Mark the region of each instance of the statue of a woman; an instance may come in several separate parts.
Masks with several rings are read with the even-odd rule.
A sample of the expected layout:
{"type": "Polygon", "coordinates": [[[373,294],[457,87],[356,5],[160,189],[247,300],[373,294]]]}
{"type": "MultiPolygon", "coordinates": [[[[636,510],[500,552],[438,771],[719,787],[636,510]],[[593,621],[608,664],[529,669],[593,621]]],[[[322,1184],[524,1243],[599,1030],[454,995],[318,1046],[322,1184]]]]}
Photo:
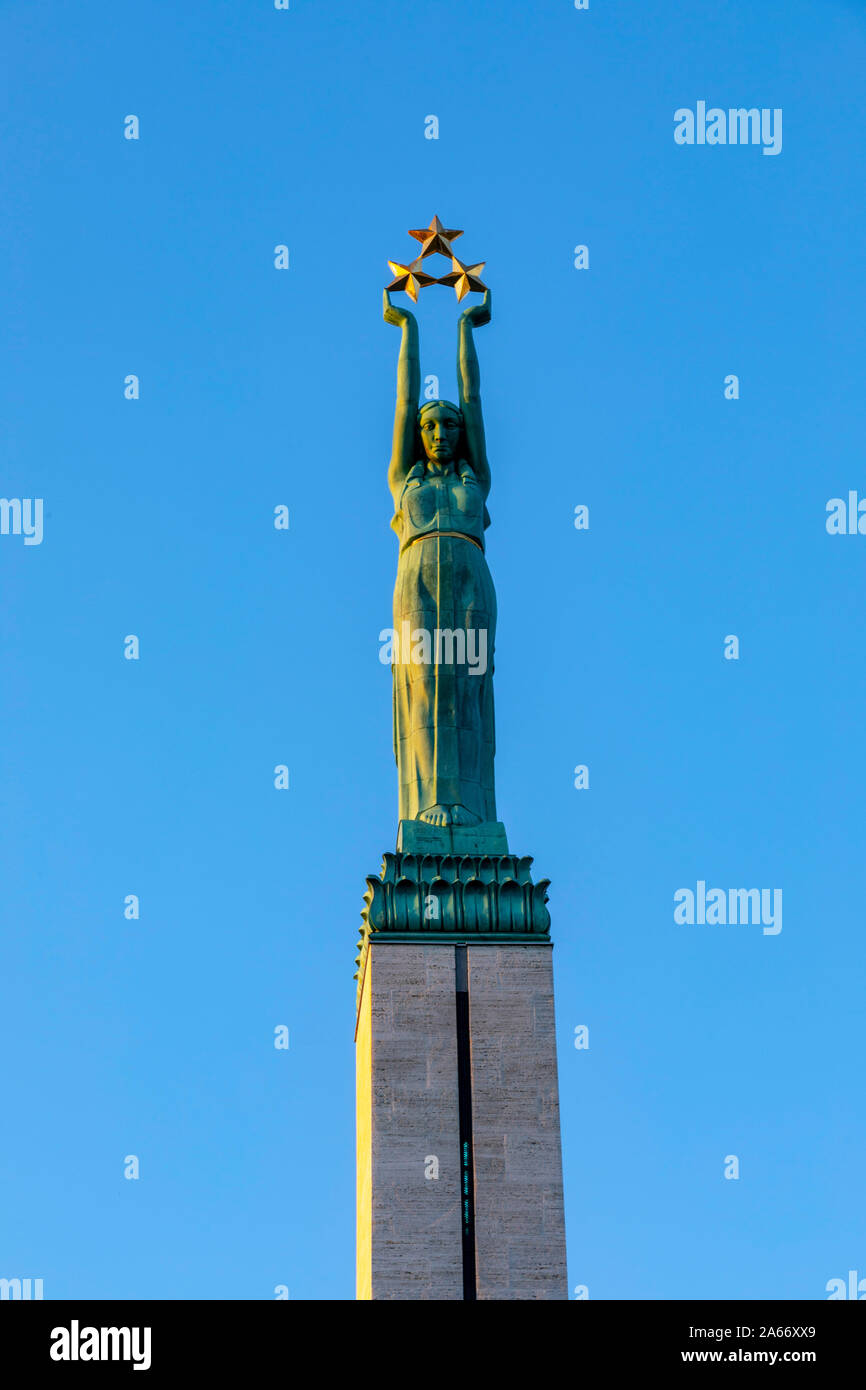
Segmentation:
{"type": "Polygon", "coordinates": [[[392,663],[395,755],[399,772],[399,819],[420,820],[436,826],[469,825],[496,821],[493,765],[495,746],[492,677],[497,598],[484,554],[484,531],[490,520],[485,503],[490,487],[480,396],[480,377],[472,330],[490,321],[490,294],[460,315],[458,333],[459,407],[445,401],[427,401],[419,410],[420,368],[417,323],[412,313],[392,303],[387,289],[384,296],[384,320],[402,328],[393,446],[388,478],[396,512],[391,523],[401,541],[394,597],[394,629],[399,639],[411,632],[411,649],[401,646],[392,663]]]}

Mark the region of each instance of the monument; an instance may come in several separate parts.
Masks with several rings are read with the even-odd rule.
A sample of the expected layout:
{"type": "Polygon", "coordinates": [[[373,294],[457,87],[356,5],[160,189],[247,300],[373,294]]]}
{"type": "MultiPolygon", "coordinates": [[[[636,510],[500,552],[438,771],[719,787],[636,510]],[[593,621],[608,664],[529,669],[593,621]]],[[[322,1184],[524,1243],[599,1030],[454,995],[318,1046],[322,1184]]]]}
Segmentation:
{"type": "Polygon", "coordinates": [[[388,478],[399,545],[391,646],[394,752],[398,773],[398,826],[395,851],[385,853],[381,874],[367,879],[357,964],[356,1067],[357,1095],[357,1296],[361,1300],[566,1300],[567,1289],[548,881],[532,882],[530,857],[512,853],[495,801],[493,668],[497,607],[484,544],[491,476],[487,459],[474,331],[491,321],[491,293],[480,277],[485,263],[466,265],[454,255],[452,242],[463,233],[434,219],[428,228],[412,230],[422,249],[410,263],[388,262],[394,277],[384,293],[384,321],[401,329],[393,442],[388,478]],[[484,296],[458,317],[458,403],[421,400],[418,324],[412,312],[392,302],[391,291],[403,291],[416,303],[420,290],[434,284],[454,286],[458,301],[474,291],[484,296]],[[422,268],[434,254],[449,257],[452,270],[437,278],[422,268]]]}

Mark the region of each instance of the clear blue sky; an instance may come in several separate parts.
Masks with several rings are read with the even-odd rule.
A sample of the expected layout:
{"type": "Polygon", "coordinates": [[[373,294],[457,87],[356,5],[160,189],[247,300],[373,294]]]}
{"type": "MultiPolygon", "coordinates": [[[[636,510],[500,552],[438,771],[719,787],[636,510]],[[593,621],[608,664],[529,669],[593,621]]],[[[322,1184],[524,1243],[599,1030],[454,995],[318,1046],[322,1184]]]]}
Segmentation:
{"type": "MultiPolygon", "coordinates": [[[[493,482],[488,552],[500,602],[496,671],[498,802],[513,846],[551,880],[570,1277],[597,1298],[824,1298],[827,1279],[866,1268],[863,1168],[864,820],[863,617],[866,538],[826,535],[826,500],[866,486],[864,459],[864,4],[859,0],[667,0],[467,4],[336,0],[204,0],[4,6],[2,119],[4,234],[3,496],[45,498],[44,543],[2,535],[2,1019],[0,1275],[43,1277],[46,1297],[270,1298],[280,1282],[299,1300],[354,1297],[353,960],[364,879],[395,840],[390,674],[378,661],[378,631],[389,622],[396,553],[386,482],[398,334],[380,320],[387,261],[413,253],[406,230],[440,215],[494,288],[494,323],[477,334],[493,482]],[[673,111],[697,104],[783,108],[783,150],[675,145],[673,111]],[[675,925],[672,894],[697,884],[783,889],[783,930],[675,925]],[[290,766],[290,791],[273,790],[275,764],[290,766]],[[290,532],[272,529],[278,503],[291,507],[290,532]],[[575,764],[589,764],[590,790],[572,788],[575,764]],[[575,244],[590,246],[590,270],[573,269],[575,244]],[[142,659],[123,660],[123,637],[135,633],[142,659]],[[139,1155],[140,1181],[123,1179],[125,1155],[139,1155]],[[141,377],[141,400],[123,399],[128,373],[141,377]],[[578,503],[591,507],[588,533],[571,524],[578,503]],[[723,399],[726,374],[740,376],[740,400],[723,399]],[[272,1047],[276,1024],[290,1027],[289,1052],[272,1047]],[[122,138],[126,115],[140,117],[140,141],[122,138]],[[729,633],[740,636],[740,661],[722,659],[729,633]],[[140,921],[122,915],[129,893],[141,895],[140,921]],[[571,1045],[577,1024],[590,1026],[589,1051],[571,1045]],[[290,270],[272,267],[278,243],[290,246],[290,270]],[[722,1178],[727,1154],[740,1158],[739,1181],[722,1178]]],[[[451,290],[429,288],[421,298],[422,366],[453,397],[456,306],[451,290]]]]}

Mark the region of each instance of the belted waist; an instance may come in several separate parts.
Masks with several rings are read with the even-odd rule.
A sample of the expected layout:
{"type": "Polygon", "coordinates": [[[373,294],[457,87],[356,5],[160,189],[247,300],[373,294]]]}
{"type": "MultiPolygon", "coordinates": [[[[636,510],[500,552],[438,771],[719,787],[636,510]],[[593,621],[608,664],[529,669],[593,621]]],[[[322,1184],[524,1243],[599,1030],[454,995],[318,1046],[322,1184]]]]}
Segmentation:
{"type": "Polygon", "coordinates": [[[427,538],[431,538],[450,537],[464,539],[472,543],[483,552],[484,548],[480,541],[470,535],[452,530],[431,530],[433,531],[423,532],[410,537],[401,547],[401,553],[411,545],[417,541],[427,538]]]}

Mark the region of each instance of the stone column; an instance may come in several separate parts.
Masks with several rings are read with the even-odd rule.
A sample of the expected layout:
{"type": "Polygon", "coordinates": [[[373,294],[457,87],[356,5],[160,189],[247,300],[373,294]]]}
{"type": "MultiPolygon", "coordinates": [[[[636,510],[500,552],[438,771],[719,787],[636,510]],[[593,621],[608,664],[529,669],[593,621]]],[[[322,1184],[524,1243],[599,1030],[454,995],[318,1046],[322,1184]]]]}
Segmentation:
{"type": "Polygon", "coordinates": [[[468,945],[468,960],[476,1268],[476,1295],[479,1300],[564,1300],[568,1299],[551,945],[468,945]]]}
{"type": "Polygon", "coordinates": [[[396,853],[385,853],[381,875],[368,877],[358,954],[357,1079],[358,1299],[437,1300],[565,1300],[567,1292],[552,971],[546,879],[533,884],[530,858],[509,854],[501,826],[439,831],[403,822],[396,853]]]}
{"type": "Polygon", "coordinates": [[[461,1300],[463,1295],[459,1173],[458,1082],[454,947],[438,945],[376,941],[367,950],[361,990],[356,1038],[357,1066],[357,1151],[358,1203],[357,1295],[358,1299],[461,1300]]]}

